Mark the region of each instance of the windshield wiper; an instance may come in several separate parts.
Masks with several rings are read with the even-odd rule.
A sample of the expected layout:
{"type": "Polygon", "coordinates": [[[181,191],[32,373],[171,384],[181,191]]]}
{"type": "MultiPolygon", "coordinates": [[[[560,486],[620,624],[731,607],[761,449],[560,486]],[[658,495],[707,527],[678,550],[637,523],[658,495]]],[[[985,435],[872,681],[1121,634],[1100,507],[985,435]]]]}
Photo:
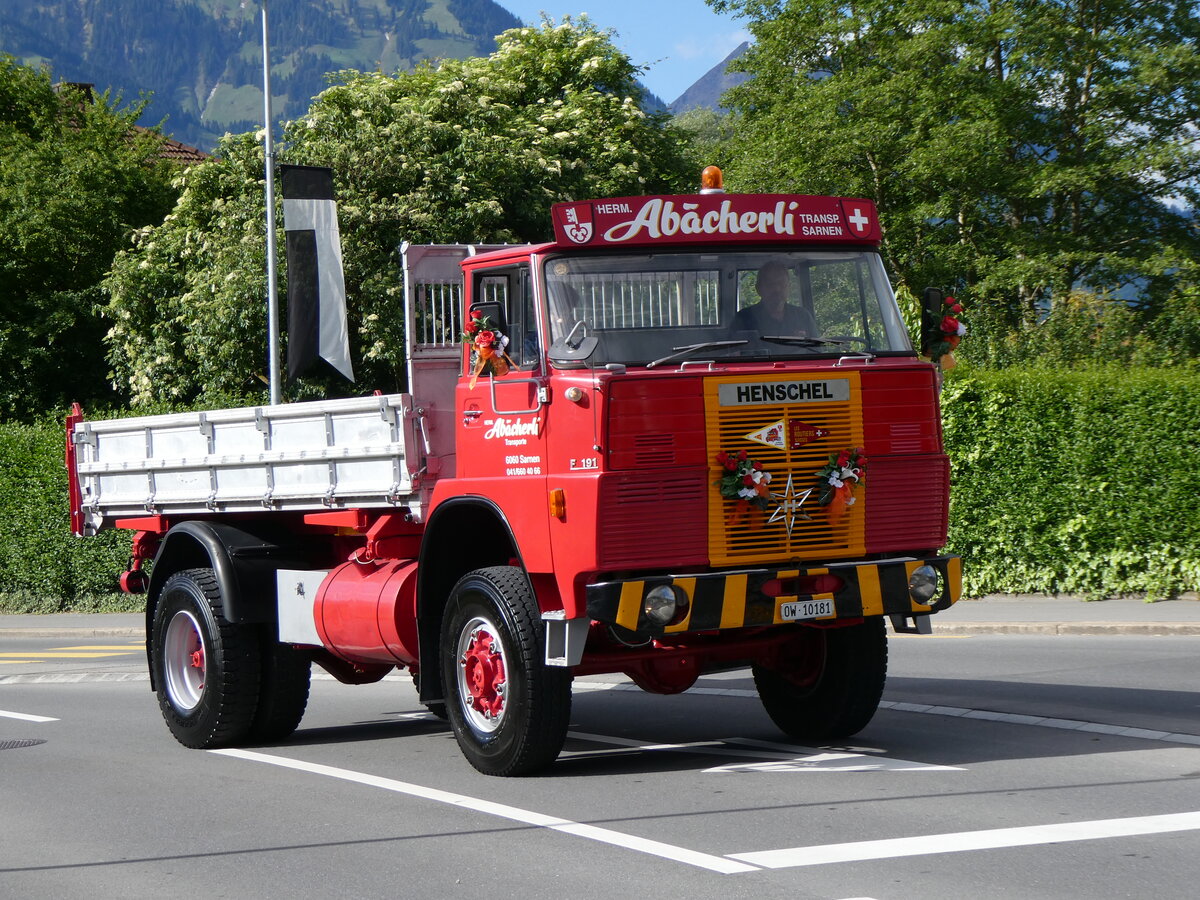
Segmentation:
{"type": "Polygon", "coordinates": [[[673,348],[674,352],[666,356],[646,364],[646,368],[652,368],[664,363],[687,356],[692,353],[710,349],[718,349],[748,344],[748,340],[724,340],[699,343],[682,347],[673,348]]]}
{"type": "Polygon", "coordinates": [[[764,336],[759,337],[762,341],[786,345],[793,345],[805,347],[814,347],[826,345],[839,346],[850,344],[850,340],[820,337],[794,336],[764,336]]]}
{"type": "MultiPolygon", "coordinates": [[[[761,341],[812,348],[827,345],[837,347],[844,347],[862,338],[849,339],[817,337],[813,338],[796,336],[762,336],[761,341]]],[[[857,358],[861,358],[868,361],[875,359],[876,355],[867,348],[843,351],[852,354],[857,358]]],[[[846,359],[851,357],[842,357],[846,359]]]]}

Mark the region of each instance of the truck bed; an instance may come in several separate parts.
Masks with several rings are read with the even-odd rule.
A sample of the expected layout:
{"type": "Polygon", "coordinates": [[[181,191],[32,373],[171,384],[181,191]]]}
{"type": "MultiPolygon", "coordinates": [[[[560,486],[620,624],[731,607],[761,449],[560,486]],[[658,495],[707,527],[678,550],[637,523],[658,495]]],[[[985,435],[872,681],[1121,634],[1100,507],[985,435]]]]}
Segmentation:
{"type": "Polygon", "coordinates": [[[119,517],[275,510],[321,510],[360,507],[410,508],[417,513],[420,462],[425,442],[420,418],[408,393],[349,399],[85,422],[77,424],[72,434],[84,532],[90,534],[119,517]]]}

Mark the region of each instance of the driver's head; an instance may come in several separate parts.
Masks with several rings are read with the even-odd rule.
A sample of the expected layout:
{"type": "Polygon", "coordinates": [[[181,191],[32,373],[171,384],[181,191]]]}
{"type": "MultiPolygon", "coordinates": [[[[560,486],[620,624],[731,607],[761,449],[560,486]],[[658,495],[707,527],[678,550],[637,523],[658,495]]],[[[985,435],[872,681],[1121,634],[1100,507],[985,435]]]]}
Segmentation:
{"type": "Polygon", "coordinates": [[[774,305],[784,302],[787,296],[789,284],[789,275],[787,266],[780,261],[772,260],[763,265],[758,272],[756,282],[756,287],[762,301],[774,305]]]}

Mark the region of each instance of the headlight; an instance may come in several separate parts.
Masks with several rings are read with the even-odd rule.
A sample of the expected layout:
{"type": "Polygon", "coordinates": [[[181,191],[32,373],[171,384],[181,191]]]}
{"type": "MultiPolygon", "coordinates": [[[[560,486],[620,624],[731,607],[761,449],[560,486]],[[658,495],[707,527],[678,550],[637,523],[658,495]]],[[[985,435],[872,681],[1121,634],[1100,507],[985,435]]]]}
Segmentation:
{"type": "Polygon", "coordinates": [[[682,590],[671,585],[657,585],[645,593],[643,600],[643,618],[647,624],[661,627],[681,621],[688,607],[688,600],[682,590]]]}
{"type": "Polygon", "coordinates": [[[931,600],[940,593],[940,577],[938,571],[933,566],[923,565],[913,571],[909,580],[909,594],[913,601],[922,605],[929,605],[931,600]]]}

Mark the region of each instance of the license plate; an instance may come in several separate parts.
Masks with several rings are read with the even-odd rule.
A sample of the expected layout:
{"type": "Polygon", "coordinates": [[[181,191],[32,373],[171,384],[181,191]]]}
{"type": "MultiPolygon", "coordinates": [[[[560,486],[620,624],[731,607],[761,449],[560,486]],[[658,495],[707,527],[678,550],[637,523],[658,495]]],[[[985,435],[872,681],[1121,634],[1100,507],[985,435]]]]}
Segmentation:
{"type": "Polygon", "coordinates": [[[795,601],[781,603],[780,608],[780,616],[783,621],[796,621],[834,616],[834,608],[833,601],[829,599],[819,600],[795,601]]]}

